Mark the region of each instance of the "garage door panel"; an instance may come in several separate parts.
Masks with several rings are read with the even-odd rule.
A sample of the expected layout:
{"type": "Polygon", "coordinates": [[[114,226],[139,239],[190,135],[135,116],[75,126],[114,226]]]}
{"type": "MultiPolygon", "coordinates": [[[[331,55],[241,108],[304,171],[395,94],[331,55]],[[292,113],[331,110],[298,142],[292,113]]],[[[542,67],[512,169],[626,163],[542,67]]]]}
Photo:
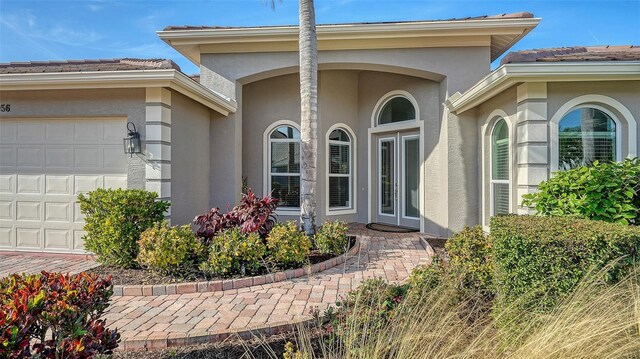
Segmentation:
{"type": "Polygon", "coordinates": [[[90,142],[93,143],[101,143],[103,136],[103,125],[101,121],[79,121],[75,123],[74,140],[75,142],[82,143],[90,142]]]}
{"type": "Polygon", "coordinates": [[[41,249],[41,228],[16,228],[16,247],[23,249],[41,249]]]}
{"type": "Polygon", "coordinates": [[[92,176],[88,175],[86,176],[75,176],[75,183],[74,185],[75,189],[74,193],[77,194],[90,192],[102,187],[102,176],[96,175],[92,176]]]}
{"type": "Polygon", "coordinates": [[[71,180],[70,176],[47,175],[46,178],[45,194],[67,195],[71,195],[71,180]]]}
{"type": "MultiPolygon", "coordinates": [[[[17,162],[17,150],[15,147],[5,146],[0,146],[0,167],[7,167],[11,168],[16,166],[17,162]]],[[[1,142],[6,143],[5,140],[1,142]]],[[[3,170],[2,172],[7,172],[3,170]]]]}
{"type": "Polygon", "coordinates": [[[0,249],[57,252],[84,252],[83,230],[84,218],[76,201],[78,193],[85,193],[101,188],[127,188],[127,159],[122,150],[122,140],[126,122],[122,120],[87,120],[79,119],[59,120],[4,120],[0,121],[0,135],[3,140],[0,149],[0,219],[0,249]]]}
{"type": "Polygon", "coordinates": [[[45,202],[45,221],[50,222],[70,222],[70,202],[45,202]]]}
{"type": "Polygon", "coordinates": [[[45,249],[49,249],[58,250],[67,249],[67,250],[71,247],[70,238],[70,230],[66,229],[44,229],[44,245],[45,249]]]}
{"type": "Polygon", "coordinates": [[[14,232],[13,228],[11,227],[6,227],[2,226],[4,227],[0,227],[0,248],[11,249],[15,247],[14,232]]]}
{"type": "Polygon", "coordinates": [[[42,168],[44,163],[44,150],[42,146],[21,146],[17,148],[17,161],[16,165],[19,168],[42,168]]]}
{"type": "Polygon", "coordinates": [[[0,175],[0,194],[11,194],[15,192],[15,185],[14,187],[15,179],[16,175],[0,175]]]}
{"type": "Polygon", "coordinates": [[[41,210],[41,202],[31,201],[16,201],[16,221],[42,221],[41,210]]]}
{"type": "Polygon", "coordinates": [[[42,175],[17,175],[17,189],[16,194],[41,194],[42,190],[41,191],[42,183],[42,175]]]}
{"type": "Polygon", "coordinates": [[[45,154],[45,168],[61,168],[69,170],[73,168],[73,149],[67,148],[61,146],[59,147],[47,148],[45,154]]]}
{"type": "Polygon", "coordinates": [[[45,140],[50,143],[52,142],[67,143],[73,143],[74,129],[74,122],[67,120],[56,120],[58,121],[53,121],[46,124],[45,135],[45,140]]]}
{"type": "Polygon", "coordinates": [[[17,134],[16,139],[18,143],[42,143],[45,138],[45,123],[41,121],[21,121],[17,123],[17,134]]]}
{"type": "Polygon", "coordinates": [[[5,220],[10,221],[14,219],[13,214],[13,203],[12,201],[0,200],[0,220],[5,220]]]}

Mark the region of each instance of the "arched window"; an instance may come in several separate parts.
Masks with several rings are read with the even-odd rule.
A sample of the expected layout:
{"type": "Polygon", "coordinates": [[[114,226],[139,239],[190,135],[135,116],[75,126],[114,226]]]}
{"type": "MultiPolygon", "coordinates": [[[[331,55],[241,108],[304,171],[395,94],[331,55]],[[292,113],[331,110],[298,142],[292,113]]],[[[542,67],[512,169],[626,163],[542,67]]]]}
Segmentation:
{"type": "Polygon", "coordinates": [[[393,123],[407,121],[411,121],[416,119],[416,110],[412,102],[404,96],[396,96],[387,101],[378,115],[378,125],[390,124],[393,123]]]}
{"type": "Polygon", "coordinates": [[[496,215],[509,213],[510,204],[509,187],[509,131],[508,126],[505,120],[501,118],[495,124],[491,133],[491,216],[496,215]]]}
{"type": "Polygon", "coordinates": [[[300,204],[300,131],[292,126],[284,125],[275,128],[269,135],[268,172],[268,191],[275,197],[280,199],[279,208],[288,208],[292,209],[299,208],[300,204]]]}
{"type": "Polygon", "coordinates": [[[352,145],[353,141],[350,135],[343,129],[338,128],[331,131],[328,136],[328,206],[329,210],[340,210],[353,208],[353,158],[352,145]]]}
{"type": "Polygon", "coordinates": [[[603,162],[615,161],[617,157],[617,152],[616,123],[609,115],[600,109],[589,107],[581,107],[573,110],[566,114],[560,121],[558,127],[558,165],[559,169],[568,169],[590,164],[596,161],[603,162]]]}

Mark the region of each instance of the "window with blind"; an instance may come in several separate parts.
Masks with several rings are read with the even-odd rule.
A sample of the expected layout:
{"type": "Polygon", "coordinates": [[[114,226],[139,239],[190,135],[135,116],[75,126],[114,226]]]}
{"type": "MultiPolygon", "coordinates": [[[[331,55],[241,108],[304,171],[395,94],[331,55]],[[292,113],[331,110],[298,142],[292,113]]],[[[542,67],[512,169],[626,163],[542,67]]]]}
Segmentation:
{"type": "Polygon", "coordinates": [[[299,208],[300,204],[300,132],[295,128],[291,126],[279,126],[270,133],[269,140],[269,191],[273,197],[280,199],[279,206],[280,209],[294,209],[299,208]]]}
{"type": "Polygon", "coordinates": [[[328,190],[329,210],[352,209],[352,141],[347,132],[341,129],[336,129],[330,132],[328,139],[328,154],[329,158],[328,181],[328,190]]]}
{"type": "Polygon", "coordinates": [[[491,203],[491,215],[508,214],[510,202],[509,195],[509,131],[505,119],[500,119],[495,123],[491,136],[491,203]]]}
{"type": "Polygon", "coordinates": [[[607,114],[599,109],[586,107],[572,110],[560,120],[558,130],[559,160],[558,158],[559,169],[568,169],[581,166],[588,165],[596,161],[601,162],[608,162],[616,160],[616,125],[614,120],[607,114]]]}

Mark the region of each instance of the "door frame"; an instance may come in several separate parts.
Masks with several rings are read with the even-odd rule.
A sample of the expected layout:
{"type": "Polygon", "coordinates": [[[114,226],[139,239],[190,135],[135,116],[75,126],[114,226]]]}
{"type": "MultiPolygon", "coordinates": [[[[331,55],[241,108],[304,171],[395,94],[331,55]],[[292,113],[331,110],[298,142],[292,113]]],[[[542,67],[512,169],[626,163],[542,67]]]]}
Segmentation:
{"type": "Polygon", "coordinates": [[[420,176],[419,181],[419,219],[421,232],[425,231],[425,223],[424,219],[425,209],[425,201],[424,197],[425,189],[424,148],[424,122],[420,120],[416,120],[383,125],[385,126],[369,127],[367,135],[367,165],[368,181],[367,185],[368,193],[368,212],[367,221],[371,223],[373,211],[377,211],[377,201],[373,204],[372,183],[373,167],[378,165],[373,161],[378,157],[371,152],[377,150],[377,146],[372,146],[375,137],[377,144],[377,136],[386,133],[391,133],[409,131],[418,131],[419,145],[420,176]]]}

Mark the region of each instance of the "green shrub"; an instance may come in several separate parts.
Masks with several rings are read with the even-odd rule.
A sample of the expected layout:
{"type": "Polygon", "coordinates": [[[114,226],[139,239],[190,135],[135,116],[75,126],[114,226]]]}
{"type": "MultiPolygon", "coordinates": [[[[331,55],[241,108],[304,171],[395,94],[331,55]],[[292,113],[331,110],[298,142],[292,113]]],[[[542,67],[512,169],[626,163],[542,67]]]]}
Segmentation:
{"type": "Polygon", "coordinates": [[[266,253],[266,248],[260,236],[255,232],[247,234],[242,233],[241,228],[232,228],[219,233],[212,239],[209,250],[209,255],[207,261],[203,262],[200,267],[203,271],[217,275],[222,275],[243,274],[254,272],[261,267],[263,258],[266,253]]]}
{"type": "Polygon", "coordinates": [[[484,296],[491,296],[493,292],[493,268],[492,251],[490,237],[485,234],[481,226],[475,226],[470,228],[466,227],[446,241],[445,245],[445,249],[450,259],[449,265],[453,275],[458,278],[461,289],[468,292],[467,294],[480,294],[484,296]]]}
{"type": "Polygon", "coordinates": [[[347,235],[348,228],[345,222],[339,221],[330,221],[326,222],[320,227],[318,229],[314,237],[315,246],[321,253],[338,255],[344,253],[348,250],[349,242],[349,238],[347,235]]]}
{"type": "Polygon", "coordinates": [[[441,258],[436,255],[433,259],[432,263],[427,265],[421,265],[414,267],[407,281],[410,293],[420,298],[424,296],[424,294],[439,287],[443,281],[447,280],[448,270],[441,258]]]}
{"type": "Polygon", "coordinates": [[[175,274],[179,275],[191,272],[198,267],[204,256],[205,251],[205,247],[196,237],[189,225],[171,227],[165,222],[161,222],[146,230],[142,233],[139,242],[140,251],[137,257],[137,262],[141,265],[163,274],[175,274]]]}
{"type": "Polygon", "coordinates": [[[546,311],[565,298],[582,278],[591,270],[599,270],[610,264],[606,271],[606,282],[615,283],[631,270],[639,258],[640,248],[640,227],[565,217],[547,217],[510,215],[493,217],[491,221],[491,232],[495,270],[495,283],[497,294],[495,305],[499,308],[518,307],[522,306],[526,312],[539,310],[546,311]]]}
{"type": "Polygon", "coordinates": [[[575,216],[597,220],[627,224],[640,224],[640,161],[637,157],[623,162],[600,163],[596,162],[592,165],[556,172],[552,178],[541,183],[538,187],[538,192],[525,195],[523,205],[535,208],[538,214],[557,216],[575,216]]]}
{"type": "Polygon", "coordinates": [[[277,264],[284,265],[297,264],[305,261],[310,253],[311,243],[305,232],[299,231],[295,222],[291,221],[284,223],[276,224],[269,234],[266,241],[270,256],[277,264]]]}
{"type": "Polygon", "coordinates": [[[396,308],[401,304],[407,293],[408,286],[389,284],[383,278],[365,279],[356,290],[350,291],[345,299],[327,310],[326,317],[329,322],[326,329],[332,334],[344,340],[346,336],[361,335],[367,331],[378,330],[388,324],[396,314],[396,308]]]}
{"type": "Polygon", "coordinates": [[[84,236],[86,249],[93,252],[97,256],[97,260],[102,263],[127,268],[136,267],[135,259],[139,253],[138,241],[142,232],[164,219],[164,214],[171,205],[166,201],[156,201],[157,193],[136,189],[98,189],[85,195],[81,194],[78,196],[81,212],[86,216],[84,229],[88,233],[84,236]]]}

